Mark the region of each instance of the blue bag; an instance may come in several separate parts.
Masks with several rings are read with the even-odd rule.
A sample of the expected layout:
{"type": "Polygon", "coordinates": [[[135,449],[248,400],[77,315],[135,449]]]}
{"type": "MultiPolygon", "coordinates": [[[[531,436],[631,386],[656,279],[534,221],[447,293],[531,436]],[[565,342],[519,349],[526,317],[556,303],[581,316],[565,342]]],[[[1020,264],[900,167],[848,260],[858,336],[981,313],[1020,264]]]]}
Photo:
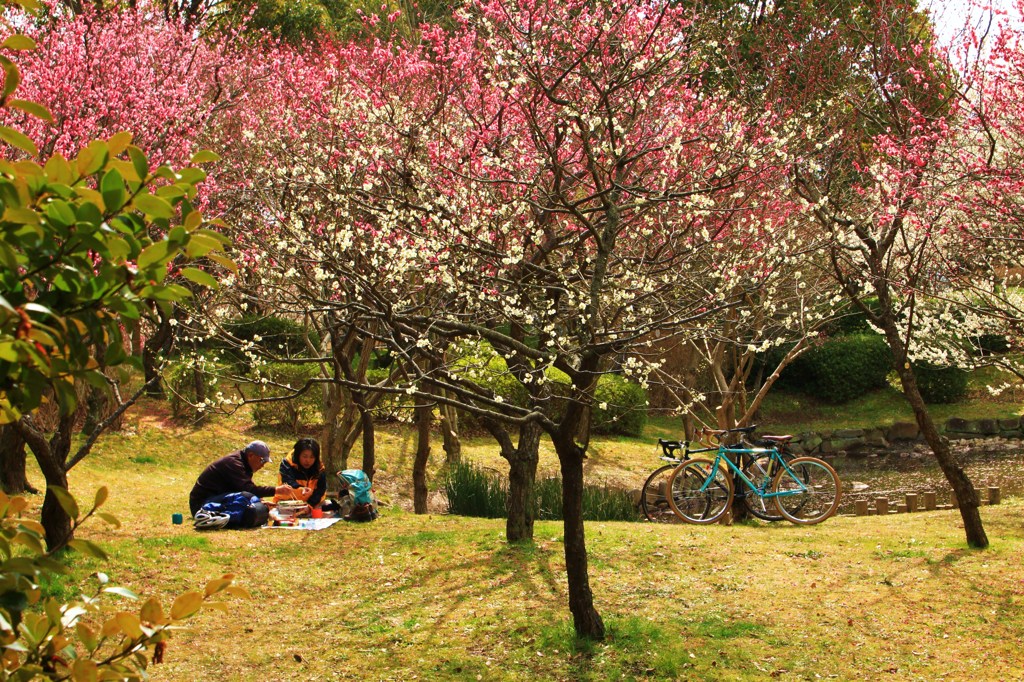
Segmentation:
{"type": "Polygon", "coordinates": [[[201,509],[211,512],[227,514],[230,519],[226,526],[228,528],[255,528],[266,524],[269,517],[269,510],[259,497],[246,492],[235,492],[218,495],[206,501],[201,509]]]}
{"type": "Polygon", "coordinates": [[[373,500],[371,492],[372,488],[372,483],[365,473],[359,469],[352,469],[339,472],[339,477],[346,483],[353,498],[354,504],[373,504],[373,500]]]}
{"type": "Polygon", "coordinates": [[[351,509],[342,517],[349,521],[371,521],[377,518],[376,503],[372,494],[372,483],[363,470],[355,469],[340,471],[338,475],[342,482],[343,488],[342,493],[343,497],[342,508],[345,509],[344,495],[348,495],[350,499],[351,509]]]}

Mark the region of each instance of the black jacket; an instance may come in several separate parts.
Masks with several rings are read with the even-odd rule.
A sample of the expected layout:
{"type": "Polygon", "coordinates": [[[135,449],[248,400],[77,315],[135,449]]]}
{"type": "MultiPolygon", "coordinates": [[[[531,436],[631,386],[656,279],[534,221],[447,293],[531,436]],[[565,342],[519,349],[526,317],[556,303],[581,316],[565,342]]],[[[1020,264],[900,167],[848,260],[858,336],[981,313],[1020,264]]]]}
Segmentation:
{"type": "Polygon", "coordinates": [[[253,471],[241,451],[236,451],[213,462],[200,474],[190,494],[189,504],[192,515],[201,508],[205,501],[216,495],[234,492],[247,492],[260,497],[269,497],[275,495],[275,488],[271,486],[258,486],[252,481],[253,471]]]}

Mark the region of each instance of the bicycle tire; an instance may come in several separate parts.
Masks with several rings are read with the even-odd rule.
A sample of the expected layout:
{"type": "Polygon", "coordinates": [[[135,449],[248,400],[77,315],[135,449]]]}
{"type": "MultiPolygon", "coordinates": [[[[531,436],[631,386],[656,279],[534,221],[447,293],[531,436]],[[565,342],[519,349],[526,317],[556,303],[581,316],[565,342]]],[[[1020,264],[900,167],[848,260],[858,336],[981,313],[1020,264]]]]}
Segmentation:
{"type": "MultiPolygon", "coordinates": [[[[771,452],[762,452],[752,456],[743,471],[752,482],[766,492],[772,489],[774,473],[768,465],[771,459],[771,452]]],[[[748,511],[754,516],[764,521],[773,522],[785,520],[785,517],[778,513],[774,499],[763,497],[748,489],[745,493],[743,500],[748,511]]],[[[788,464],[796,457],[790,453],[780,451],[780,455],[788,464]]]]}
{"type": "Polygon", "coordinates": [[[787,463],[790,470],[782,469],[776,475],[772,485],[772,493],[786,493],[798,488],[806,488],[806,490],[793,494],[785,494],[774,497],[777,509],[784,518],[795,524],[808,525],[819,523],[834,515],[839,506],[841,495],[841,480],[833,468],[822,460],[812,457],[797,457],[787,463]],[[799,485],[793,477],[791,471],[799,477],[799,485]]]}
{"type": "Polygon", "coordinates": [[[715,462],[709,459],[693,459],[675,468],[669,481],[669,489],[671,493],[668,499],[670,507],[684,521],[695,524],[711,524],[721,518],[731,507],[733,496],[733,489],[731,477],[727,475],[721,466],[715,470],[714,480],[702,491],[715,462]]]}
{"type": "Polygon", "coordinates": [[[666,464],[653,472],[646,480],[641,490],[641,509],[646,519],[653,523],[682,523],[683,521],[672,509],[668,501],[668,493],[671,474],[679,465],[673,464],[666,464]]]}

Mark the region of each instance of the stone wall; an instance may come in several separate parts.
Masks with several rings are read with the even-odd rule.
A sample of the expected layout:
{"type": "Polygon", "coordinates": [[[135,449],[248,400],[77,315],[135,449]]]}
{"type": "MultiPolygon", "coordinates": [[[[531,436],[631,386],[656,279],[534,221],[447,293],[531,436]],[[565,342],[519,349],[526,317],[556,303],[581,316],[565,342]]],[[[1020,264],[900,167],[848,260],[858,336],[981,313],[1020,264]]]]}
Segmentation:
{"type": "MultiPolygon", "coordinates": [[[[916,423],[906,422],[897,422],[889,426],[863,429],[843,429],[831,431],[801,433],[790,448],[795,452],[805,454],[826,455],[842,452],[853,454],[887,448],[904,446],[911,443],[923,441],[916,423]]],[[[943,434],[951,440],[974,439],[997,437],[1016,439],[1024,439],[1024,418],[967,420],[959,418],[951,418],[942,425],[943,434]]]]}

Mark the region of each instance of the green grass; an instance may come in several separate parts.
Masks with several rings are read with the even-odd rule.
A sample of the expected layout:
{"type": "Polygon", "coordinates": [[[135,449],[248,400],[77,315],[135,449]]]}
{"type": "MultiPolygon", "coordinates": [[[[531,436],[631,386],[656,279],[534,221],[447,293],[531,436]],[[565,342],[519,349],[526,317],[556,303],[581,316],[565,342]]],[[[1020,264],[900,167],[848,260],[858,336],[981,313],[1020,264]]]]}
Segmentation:
{"type": "MultiPolygon", "coordinates": [[[[112,486],[109,510],[122,520],[119,528],[92,521],[79,534],[106,547],[112,560],[72,559],[70,575],[41,586],[45,594],[63,598],[94,589],[96,570],[143,596],[156,595],[168,606],[175,595],[229,572],[254,594],[251,601],[229,601],[229,614],[205,610],[171,640],[165,663],[150,670],[155,678],[168,681],[223,680],[274,679],[588,680],[635,679],[968,679],[981,670],[995,680],[1019,676],[1017,644],[1024,635],[1024,501],[1015,498],[981,511],[993,546],[987,551],[966,550],[959,516],[951,511],[881,517],[835,518],[815,527],[755,523],[732,526],[664,526],[624,522],[589,522],[586,527],[591,586],[609,636],[599,643],[576,640],[568,613],[562,525],[555,521],[537,521],[533,544],[510,546],[504,540],[504,521],[435,514],[416,516],[391,506],[372,524],[339,524],[321,532],[274,530],[199,533],[171,523],[171,513],[187,510],[187,493],[201,467],[252,435],[243,417],[220,417],[201,429],[165,422],[152,404],[131,419],[137,435],[108,434],[70,476],[71,490],[86,501],[102,483],[112,486]],[[143,451],[157,463],[139,467],[130,457],[143,451]]],[[[656,461],[650,440],[596,440],[586,465],[588,482],[643,475],[656,461]]],[[[410,497],[411,430],[401,426],[380,429],[380,488],[398,502],[410,497]]],[[[482,438],[466,440],[465,457],[502,466],[495,447],[482,438]]],[[[110,611],[139,606],[107,594],[102,601],[110,611]]],[[[275,456],[287,450],[292,437],[269,435],[275,456]]],[[[548,443],[542,447],[542,470],[558,469],[548,443]]],[[[440,483],[440,463],[431,466],[432,489],[440,483]]],[[[258,482],[273,481],[272,472],[259,472],[258,482]]],[[[35,511],[41,496],[29,497],[35,511]]]]}

